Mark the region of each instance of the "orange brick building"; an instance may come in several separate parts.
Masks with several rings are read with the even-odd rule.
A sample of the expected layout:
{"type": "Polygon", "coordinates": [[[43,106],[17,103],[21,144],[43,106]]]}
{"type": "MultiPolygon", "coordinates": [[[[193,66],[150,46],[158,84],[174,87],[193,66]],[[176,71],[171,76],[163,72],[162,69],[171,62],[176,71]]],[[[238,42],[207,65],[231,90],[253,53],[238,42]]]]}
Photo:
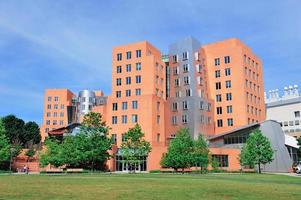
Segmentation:
{"type": "MultiPolygon", "coordinates": [[[[136,123],[140,124],[145,135],[146,140],[150,142],[152,147],[152,152],[136,170],[145,171],[159,169],[162,155],[166,150],[170,140],[175,137],[176,131],[183,126],[189,128],[193,138],[197,138],[200,133],[209,138],[221,133],[249,124],[263,121],[265,117],[262,71],[262,63],[247,46],[237,39],[230,39],[202,46],[198,41],[189,37],[170,45],[168,55],[162,57],[161,52],[149,43],[145,41],[114,47],[112,53],[112,95],[105,97],[101,93],[101,97],[85,92],[93,102],[90,110],[101,113],[108,126],[112,128],[109,134],[114,138],[115,144],[112,153],[116,156],[107,163],[111,171],[127,171],[127,167],[122,161],[122,154],[117,150],[123,140],[124,133],[136,123]]],[[[79,104],[72,104],[72,99],[75,95],[67,90],[47,90],[45,96],[44,119],[42,129],[43,140],[47,135],[46,131],[61,126],[52,124],[56,118],[51,117],[55,111],[49,109],[48,105],[61,104],[72,107],[76,114],[81,111],[79,104]],[[49,97],[55,98],[59,97],[59,103],[48,101],[49,97]]],[[[235,160],[240,151],[220,148],[212,148],[212,154],[231,154],[231,166],[228,166],[228,170],[238,170],[238,160],[235,160]]],[[[64,114],[63,125],[70,121],[64,114]]],[[[81,118],[71,119],[72,123],[81,118]]]]}

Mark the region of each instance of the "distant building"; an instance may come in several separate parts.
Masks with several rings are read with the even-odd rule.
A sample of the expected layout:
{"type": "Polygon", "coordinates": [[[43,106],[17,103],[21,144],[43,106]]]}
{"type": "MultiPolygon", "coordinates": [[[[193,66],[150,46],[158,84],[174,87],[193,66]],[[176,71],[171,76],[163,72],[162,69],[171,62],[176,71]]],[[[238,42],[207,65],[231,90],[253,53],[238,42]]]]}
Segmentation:
{"type": "Polygon", "coordinates": [[[297,138],[301,137],[301,97],[297,85],[286,87],[284,89],[284,94],[281,96],[279,93],[278,89],[269,91],[268,94],[265,93],[266,110],[267,120],[274,120],[279,122],[284,132],[289,135],[293,136],[297,138]]]}

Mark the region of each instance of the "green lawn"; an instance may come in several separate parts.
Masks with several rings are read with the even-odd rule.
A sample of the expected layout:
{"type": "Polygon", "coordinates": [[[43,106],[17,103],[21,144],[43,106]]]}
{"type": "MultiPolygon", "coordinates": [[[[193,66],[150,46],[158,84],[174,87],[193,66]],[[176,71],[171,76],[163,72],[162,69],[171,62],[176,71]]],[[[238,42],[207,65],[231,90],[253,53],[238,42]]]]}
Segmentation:
{"type": "Polygon", "coordinates": [[[210,200],[214,199],[218,200],[227,199],[245,199],[243,200],[254,199],[258,200],[281,199],[289,200],[296,199],[301,200],[301,178],[275,175],[237,174],[224,174],[190,175],[148,174],[136,174],[132,175],[124,174],[100,174],[90,175],[0,175],[0,200],[6,200],[13,199],[17,200],[26,199],[31,200],[52,199],[78,199],[82,200],[93,199],[102,199],[106,200],[115,199],[153,199],[157,200],[162,199],[180,200],[187,199],[205,199],[210,200]]]}

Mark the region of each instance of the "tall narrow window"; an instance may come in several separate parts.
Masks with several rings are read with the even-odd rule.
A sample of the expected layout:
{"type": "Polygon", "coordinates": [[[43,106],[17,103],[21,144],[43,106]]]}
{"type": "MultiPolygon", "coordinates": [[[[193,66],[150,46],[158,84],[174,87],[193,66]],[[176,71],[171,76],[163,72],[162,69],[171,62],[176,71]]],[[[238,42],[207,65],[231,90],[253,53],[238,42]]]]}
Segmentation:
{"type": "Polygon", "coordinates": [[[230,62],[230,56],[225,56],[224,58],[225,64],[231,63],[230,62]]]}
{"type": "Polygon", "coordinates": [[[123,54],[119,53],[117,55],[117,61],[121,61],[122,59],[122,55],[123,54]]]}
{"type": "Polygon", "coordinates": [[[139,58],[141,57],[141,50],[136,50],[136,57],[139,58]]]}
{"type": "Polygon", "coordinates": [[[130,52],[126,52],[126,59],[131,59],[131,52],[129,51],[130,52]]]}
{"type": "Polygon", "coordinates": [[[215,66],[219,66],[220,64],[220,58],[215,58],[214,60],[214,64],[215,66]]]}

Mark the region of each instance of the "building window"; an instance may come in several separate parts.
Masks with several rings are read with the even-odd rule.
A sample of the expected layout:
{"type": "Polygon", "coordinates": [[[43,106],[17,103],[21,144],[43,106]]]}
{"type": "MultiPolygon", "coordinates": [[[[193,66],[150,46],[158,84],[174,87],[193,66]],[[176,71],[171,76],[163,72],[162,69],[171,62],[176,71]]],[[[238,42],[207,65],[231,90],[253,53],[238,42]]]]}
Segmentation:
{"type": "Polygon", "coordinates": [[[179,67],[174,67],[173,69],[173,73],[174,75],[178,75],[179,73],[179,67]]]}
{"type": "Polygon", "coordinates": [[[60,125],[63,126],[64,125],[64,121],[62,120],[60,120],[60,125]]]}
{"type": "Polygon", "coordinates": [[[204,110],[204,102],[202,101],[200,101],[200,109],[203,110],[204,110]]]}
{"type": "Polygon", "coordinates": [[[55,98],[54,96],[54,101],[56,101],[56,103],[59,99],[60,98],[56,96],[55,98]]]}
{"type": "Polygon", "coordinates": [[[183,124],[187,124],[188,120],[188,116],[186,115],[182,115],[182,122],[183,124]]]}
{"type": "Polygon", "coordinates": [[[57,117],[57,112],[54,112],[53,115],[53,117],[57,117]]]}
{"type": "Polygon", "coordinates": [[[126,72],[131,72],[131,64],[127,64],[126,67],[126,72]]]}
{"type": "Polygon", "coordinates": [[[126,52],[126,59],[131,59],[131,52],[129,51],[130,52],[126,52]]]}
{"type": "Polygon", "coordinates": [[[300,118],[300,111],[296,111],[294,112],[295,118],[300,118]]]}
{"type": "Polygon", "coordinates": [[[50,102],[52,98],[50,97],[46,98],[48,99],[48,102],[50,102]]]}
{"type": "Polygon", "coordinates": [[[121,96],[121,91],[116,91],[116,98],[120,98],[121,96]]]}
{"type": "Polygon", "coordinates": [[[207,107],[207,111],[210,112],[211,110],[211,103],[208,103],[207,107]]]}
{"type": "Polygon", "coordinates": [[[157,124],[161,123],[160,122],[160,115],[157,115],[157,124]]]}
{"type": "Polygon", "coordinates": [[[230,62],[230,56],[225,56],[224,58],[225,64],[231,63],[230,62]]]}
{"type": "Polygon", "coordinates": [[[122,110],[127,110],[127,102],[122,102],[122,110]]]}
{"type": "Polygon", "coordinates": [[[113,103],[112,105],[112,109],[113,111],[117,111],[118,109],[118,104],[117,103],[113,103]]]}
{"type": "Polygon", "coordinates": [[[60,112],[60,117],[64,117],[64,112],[60,112]]]}
{"type": "Polygon", "coordinates": [[[51,116],[51,113],[49,112],[47,112],[46,116],[49,117],[51,116]]]}
{"type": "Polygon", "coordinates": [[[216,161],[217,162],[219,167],[227,167],[229,166],[228,161],[228,155],[212,155],[212,159],[216,161]]]}
{"type": "Polygon", "coordinates": [[[177,78],[174,80],[175,84],[176,87],[180,86],[180,79],[177,78]]]}
{"type": "Polygon", "coordinates": [[[157,142],[160,142],[160,133],[157,133],[157,142]]]}
{"type": "Polygon", "coordinates": [[[219,127],[223,127],[223,120],[222,119],[218,119],[217,122],[217,126],[219,127]]]}
{"type": "Polygon", "coordinates": [[[117,55],[117,61],[121,61],[122,59],[122,55],[123,54],[119,53],[117,55]]]}
{"type": "Polygon", "coordinates": [[[50,125],[50,120],[46,120],[46,125],[50,125]]]}
{"type": "Polygon", "coordinates": [[[51,109],[51,104],[48,104],[47,107],[47,109],[51,109]]]}
{"type": "Polygon", "coordinates": [[[119,86],[121,85],[121,78],[117,78],[116,81],[116,85],[119,86]]]}
{"type": "Polygon", "coordinates": [[[131,83],[131,77],[126,77],[126,85],[132,84],[131,83]]]}
{"type": "Polygon", "coordinates": [[[216,90],[220,90],[221,88],[221,82],[216,82],[216,90]]]}
{"type": "Polygon", "coordinates": [[[126,90],[126,97],[130,97],[131,95],[131,90],[126,90]]]}
{"type": "Polygon", "coordinates": [[[192,92],[191,89],[186,89],[186,96],[192,96],[192,92]]]}
{"type": "Polygon", "coordinates": [[[54,109],[58,109],[58,104],[54,104],[54,109]]]}
{"type": "Polygon", "coordinates": [[[139,75],[137,76],[136,77],[136,83],[141,83],[141,76],[139,75]]]}
{"type": "Polygon", "coordinates": [[[135,90],[136,96],[140,96],[141,94],[141,89],[139,88],[135,90]]]}
{"type": "Polygon", "coordinates": [[[122,73],[122,67],[121,66],[117,66],[116,72],[118,73],[122,73]]]}
{"type": "Polygon", "coordinates": [[[215,58],[214,60],[214,64],[215,66],[219,66],[220,64],[220,58],[215,58]]]}
{"type": "Polygon", "coordinates": [[[176,116],[172,116],[172,124],[175,125],[177,124],[177,117],[176,116]]]}
{"type": "Polygon", "coordinates": [[[227,101],[231,101],[232,99],[232,93],[226,93],[226,99],[227,101]]]}
{"type": "Polygon", "coordinates": [[[219,95],[216,95],[216,102],[221,102],[222,100],[221,94],[217,94],[219,95]]]}
{"type": "Polygon", "coordinates": [[[228,118],[227,120],[228,126],[233,126],[233,119],[232,118],[228,118]]]}
{"type": "Polygon", "coordinates": [[[127,115],[122,115],[122,124],[126,124],[127,122],[127,115]]]}
{"type": "Polygon", "coordinates": [[[140,71],[141,69],[141,63],[139,62],[140,63],[136,63],[136,71],[140,71]]]}
{"type": "Polygon", "coordinates": [[[177,102],[173,102],[172,105],[172,111],[177,111],[178,109],[178,103],[177,102]]]}
{"type": "Polygon", "coordinates": [[[229,68],[225,68],[225,76],[230,76],[231,74],[231,69],[229,68]]]}
{"type": "Polygon", "coordinates": [[[132,109],[138,109],[138,101],[132,101],[132,109]]]}
{"type": "Polygon", "coordinates": [[[227,113],[232,113],[233,112],[232,107],[232,105],[228,106],[227,107],[227,113]]]}
{"type": "Polygon", "coordinates": [[[181,97],[181,91],[176,91],[175,94],[176,97],[181,97]]]}
{"type": "Polygon", "coordinates": [[[217,107],[216,110],[217,108],[217,113],[218,115],[222,114],[222,107],[217,107]]]}
{"type": "Polygon", "coordinates": [[[187,101],[183,101],[182,104],[183,110],[188,110],[188,102],[187,101]]]}
{"type": "Polygon", "coordinates": [[[172,57],[172,61],[173,63],[177,63],[178,61],[178,56],[177,55],[173,55],[172,57]]]}
{"type": "Polygon", "coordinates": [[[231,88],[231,80],[227,80],[226,83],[226,88],[231,88]]]}
{"type": "Polygon", "coordinates": [[[141,51],[142,50],[136,50],[136,57],[139,58],[140,58],[142,54],[141,51]]]}
{"type": "Polygon", "coordinates": [[[112,140],[113,144],[115,144],[116,146],[117,142],[117,134],[112,134],[112,140]]]}
{"type": "Polygon", "coordinates": [[[132,123],[138,123],[138,115],[137,114],[133,114],[132,117],[132,123]]]}
{"type": "Polygon", "coordinates": [[[201,73],[202,69],[202,66],[199,64],[197,64],[196,67],[197,72],[200,73],[201,73]]]}
{"type": "Polygon", "coordinates": [[[117,116],[112,116],[112,124],[117,124],[117,116]]]}
{"type": "Polygon", "coordinates": [[[189,85],[190,81],[190,77],[186,76],[185,78],[184,76],[184,83],[185,85],[189,85]]]}
{"type": "Polygon", "coordinates": [[[122,133],[122,142],[125,142],[126,140],[126,134],[124,133],[122,133]]]}
{"type": "Polygon", "coordinates": [[[57,120],[53,120],[53,125],[57,125],[57,120]]]}
{"type": "Polygon", "coordinates": [[[183,72],[185,73],[189,71],[189,65],[188,64],[184,64],[183,67],[183,72]]]}
{"type": "Polygon", "coordinates": [[[222,75],[220,75],[220,70],[216,70],[215,73],[215,77],[218,78],[222,75]]]}
{"type": "Polygon", "coordinates": [[[186,51],[187,52],[183,52],[183,60],[188,60],[188,52],[186,51]]]}

